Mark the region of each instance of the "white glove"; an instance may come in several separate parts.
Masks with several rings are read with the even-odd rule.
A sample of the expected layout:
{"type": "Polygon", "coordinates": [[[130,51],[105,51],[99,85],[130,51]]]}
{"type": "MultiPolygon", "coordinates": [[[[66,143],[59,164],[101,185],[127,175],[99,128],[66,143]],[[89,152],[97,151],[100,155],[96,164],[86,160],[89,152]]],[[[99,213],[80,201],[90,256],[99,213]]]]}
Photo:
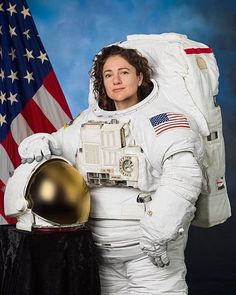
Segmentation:
{"type": "Polygon", "coordinates": [[[143,238],[140,243],[141,250],[149,257],[153,264],[157,266],[157,267],[161,267],[168,266],[170,263],[170,261],[167,254],[167,243],[159,244],[155,243],[149,239],[143,238]]]}
{"type": "Polygon", "coordinates": [[[23,163],[27,163],[25,162],[31,163],[35,160],[39,162],[45,157],[46,159],[50,159],[52,154],[58,156],[62,154],[62,150],[59,148],[57,143],[53,136],[49,134],[45,133],[38,133],[30,136],[24,139],[20,144],[18,148],[18,151],[23,163]]]}

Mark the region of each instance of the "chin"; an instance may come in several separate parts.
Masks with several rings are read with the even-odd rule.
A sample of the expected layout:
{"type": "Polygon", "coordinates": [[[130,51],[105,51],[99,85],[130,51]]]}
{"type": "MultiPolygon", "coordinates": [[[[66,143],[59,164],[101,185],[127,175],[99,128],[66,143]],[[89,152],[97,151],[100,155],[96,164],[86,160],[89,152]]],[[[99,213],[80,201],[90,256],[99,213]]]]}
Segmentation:
{"type": "Polygon", "coordinates": [[[116,102],[121,102],[126,100],[126,97],[112,97],[114,98],[110,98],[115,102],[118,101],[116,102]]]}

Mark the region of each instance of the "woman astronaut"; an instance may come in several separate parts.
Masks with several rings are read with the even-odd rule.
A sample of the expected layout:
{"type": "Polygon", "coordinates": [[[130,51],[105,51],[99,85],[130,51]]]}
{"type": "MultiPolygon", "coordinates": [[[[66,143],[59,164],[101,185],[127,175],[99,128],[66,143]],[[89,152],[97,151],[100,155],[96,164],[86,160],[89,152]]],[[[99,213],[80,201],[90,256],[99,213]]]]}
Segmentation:
{"type": "Polygon", "coordinates": [[[151,78],[151,70],[146,59],[133,49],[126,49],[116,45],[112,45],[103,49],[96,57],[91,73],[96,101],[77,118],[53,134],[36,134],[24,140],[20,145],[19,152],[23,160],[30,162],[35,159],[39,161],[44,157],[48,158],[52,154],[57,154],[62,150],[63,156],[76,166],[90,187],[91,207],[89,223],[100,255],[100,273],[102,294],[188,294],[185,279],[186,269],[184,261],[184,253],[189,225],[194,216],[195,204],[201,190],[202,182],[202,172],[200,168],[202,156],[202,145],[195,127],[195,123],[166,99],[166,92],[151,78]]]}

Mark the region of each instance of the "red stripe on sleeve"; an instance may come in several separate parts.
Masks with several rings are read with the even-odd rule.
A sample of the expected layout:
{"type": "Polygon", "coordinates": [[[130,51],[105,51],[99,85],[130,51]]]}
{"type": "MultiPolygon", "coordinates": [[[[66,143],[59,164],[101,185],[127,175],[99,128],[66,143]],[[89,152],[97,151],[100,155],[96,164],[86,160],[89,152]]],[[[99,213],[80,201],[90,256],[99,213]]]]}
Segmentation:
{"type": "Polygon", "coordinates": [[[65,97],[59,84],[55,74],[54,71],[50,71],[50,72],[45,79],[44,78],[43,84],[47,90],[59,104],[67,115],[71,118],[72,118],[72,116],[67,103],[65,97]]]}
{"type": "Polygon", "coordinates": [[[202,54],[207,53],[213,53],[213,50],[210,48],[188,48],[183,50],[187,53],[185,54],[199,54],[204,53],[202,54]]]}
{"type": "Polygon", "coordinates": [[[57,130],[55,128],[52,124],[44,114],[40,108],[35,102],[32,98],[26,105],[23,109],[21,113],[23,117],[24,117],[31,129],[34,133],[43,132],[51,133],[57,130]]]}

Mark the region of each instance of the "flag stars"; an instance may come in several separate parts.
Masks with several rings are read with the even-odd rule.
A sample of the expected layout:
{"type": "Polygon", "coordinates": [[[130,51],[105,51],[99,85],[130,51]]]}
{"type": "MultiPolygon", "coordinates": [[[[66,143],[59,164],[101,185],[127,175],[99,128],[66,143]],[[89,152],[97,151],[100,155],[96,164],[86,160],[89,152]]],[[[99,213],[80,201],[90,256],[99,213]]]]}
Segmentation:
{"type": "Polygon", "coordinates": [[[11,78],[12,82],[12,84],[15,80],[19,80],[18,76],[17,78],[17,73],[19,72],[15,71],[17,72],[13,72],[11,69],[11,74],[8,76],[6,77],[11,78]]]}
{"type": "Polygon", "coordinates": [[[16,27],[11,27],[9,24],[9,32],[11,36],[12,39],[13,36],[17,36],[17,35],[16,31],[15,33],[16,27]]]}
{"type": "Polygon", "coordinates": [[[15,10],[16,4],[15,5],[11,5],[11,3],[9,3],[9,8],[6,10],[9,11],[11,16],[14,14],[12,13],[17,13],[16,8],[15,10]]]}
{"type": "Polygon", "coordinates": [[[3,56],[2,47],[0,47],[0,55],[2,59],[3,56]]]}
{"type": "Polygon", "coordinates": [[[17,93],[13,94],[10,92],[10,96],[6,99],[8,100],[11,102],[11,106],[14,102],[18,102],[17,98],[16,100],[17,93]]]}
{"type": "Polygon", "coordinates": [[[7,122],[5,118],[6,118],[6,115],[3,116],[0,112],[0,122],[1,128],[4,123],[6,124],[7,122]]]}
{"type": "Polygon", "coordinates": [[[31,72],[25,71],[27,72],[26,76],[23,77],[28,80],[28,84],[32,81],[30,80],[34,80],[33,76],[33,72],[29,73],[31,72]]]}
{"type": "Polygon", "coordinates": [[[1,104],[5,103],[3,102],[6,101],[6,93],[3,93],[1,90],[0,93],[0,98],[1,104]]]}
{"type": "Polygon", "coordinates": [[[11,56],[13,62],[14,59],[16,59],[16,54],[15,53],[16,49],[11,48],[11,52],[7,55],[11,56]]]}
{"type": "Polygon", "coordinates": [[[29,8],[26,9],[23,5],[23,10],[21,12],[24,16],[24,20],[27,16],[31,16],[29,12],[29,8]]]}
{"type": "Polygon", "coordinates": [[[0,11],[4,12],[3,5],[3,3],[0,3],[0,11]]]}
{"type": "Polygon", "coordinates": [[[29,51],[30,50],[26,49],[26,53],[23,55],[27,58],[28,62],[31,58],[34,59],[34,57],[32,53],[33,53],[33,50],[29,51]]]}
{"type": "Polygon", "coordinates": [[[3,35],[2,28],[2,24],[0,27],[0,35],[3,35]]]}
{"type": "Polygon", "coordinates": [[[29,33],[30,29],[26,30],[23,32],[23,35],[26,35],[24,36],[28,39],[26,40],[30,39],[30,37],[29,33]]]}
{"type": "Polygon", "coordinates": [[[0,77],[2,80],[2,82],[5,77],[3,69],[1,67],[0,76],[0,77]]]}
{"type": "Polygon", "coordinates": [[[43,64],[46,59],[48,62],[48,58],[46,57],[46,53],[44,53],[41,51],[40,50],[40,54],[37,58],[41,60],[42,64],[43,64]]]}

